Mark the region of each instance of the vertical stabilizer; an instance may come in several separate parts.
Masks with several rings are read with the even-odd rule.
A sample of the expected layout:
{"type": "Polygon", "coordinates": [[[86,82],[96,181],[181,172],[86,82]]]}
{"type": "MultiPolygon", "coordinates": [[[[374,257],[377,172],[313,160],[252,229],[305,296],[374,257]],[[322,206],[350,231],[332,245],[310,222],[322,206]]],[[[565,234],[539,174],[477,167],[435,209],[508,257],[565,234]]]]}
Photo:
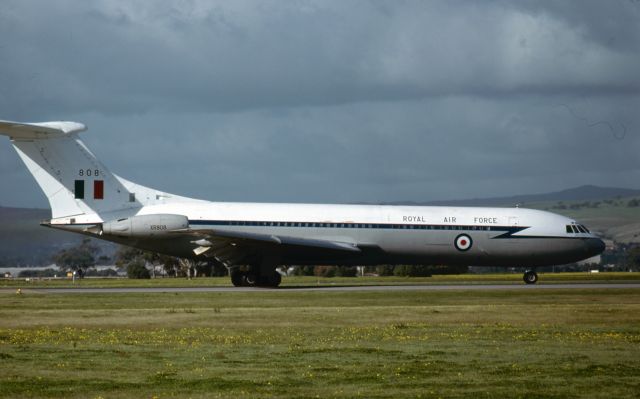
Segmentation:
{"type": "Polygon", "coordinates": [[[78,132],[87,130],[83,124],[72,122],[25,123],[0,121],[0,134],[9,136],[15,149],[49,200],[52,211],[52,219],[72,219],[89,223],[101,221],[100,214],[116,211],[139,208],[141,204],[134,192],[130,192],[123,184],[128,182],[113,175],[91,152],[78,137],[78,132]]]}

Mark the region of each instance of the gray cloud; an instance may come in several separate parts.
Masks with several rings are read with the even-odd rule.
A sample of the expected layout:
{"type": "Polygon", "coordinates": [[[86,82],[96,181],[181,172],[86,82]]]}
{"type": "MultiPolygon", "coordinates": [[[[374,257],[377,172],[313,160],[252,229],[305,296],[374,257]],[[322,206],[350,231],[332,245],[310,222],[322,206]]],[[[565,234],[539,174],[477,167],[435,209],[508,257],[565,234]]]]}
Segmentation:
{"type": "MultiPolygon", "coordinates": [[[[352,202],[359,201],[419,200],[488,196],[560,189],[587,183],[636,187],[640,172],[637,159],[640,93],[640,6],[634,1],[517,2],[419,1],[293,2],[263,1],[210,2],[201,1],[137,3],[107,0],[98,2],[6,1],[0,13],[0,118],[20,120],[72,119],[87,122],[91,129],[83,139],[116,172],[141,183],[188,195],[219,200],[352,202]]],[[[0,178],[4,185],[20,188],[0,194],[0,205],[23,205],[25,193],[32,199],[27,204],[43,205],[43,199],[7,144],[0,146],[0,178]]]]}

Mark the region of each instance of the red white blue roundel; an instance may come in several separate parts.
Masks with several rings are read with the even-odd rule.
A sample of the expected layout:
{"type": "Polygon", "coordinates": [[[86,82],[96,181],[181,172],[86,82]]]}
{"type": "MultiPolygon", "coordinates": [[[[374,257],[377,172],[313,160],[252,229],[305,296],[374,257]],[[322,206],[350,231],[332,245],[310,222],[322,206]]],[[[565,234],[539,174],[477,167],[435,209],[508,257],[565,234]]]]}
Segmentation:
{"type": "Polygon", "coordinates": [[[455,239],[454,244],[456,248],[460,251],[465,251],[469,250],[472,246],[473,242],[470,236],[466,234],[459,234],[455,239]]]}

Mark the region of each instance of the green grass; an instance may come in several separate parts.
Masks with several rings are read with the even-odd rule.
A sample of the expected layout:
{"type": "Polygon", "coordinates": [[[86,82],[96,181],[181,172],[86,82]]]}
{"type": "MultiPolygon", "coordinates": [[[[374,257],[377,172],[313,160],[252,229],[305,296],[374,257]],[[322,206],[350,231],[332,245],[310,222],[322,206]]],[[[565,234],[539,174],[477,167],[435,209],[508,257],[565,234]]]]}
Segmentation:
{"type": "Polygon", "coordinates": [[[402,397],[451,398],[474,397],[507,398],[631,398],[640,396],[640,289],[594,289],[586,285],[584,289],[351,292],[301,292],[296,290],[199,293],[70,294],[46,294],[28,291],[20,296],[6,290],[0,295],[0,397],[150,398],[185,397],[402,397]]]}
{"type": "MultiPolygon", "coordinates": [[[[284,277],[282,287],[311,286],[370,285],[457,284],[522,284],[522,273],[497,273],[490,274],[436,275],[432,277],[414,278],[392,276],[388,277],[323,278],[308,276],[298,276],[284,277]]],[[[119,278],[87,278],[74,282],[70,279],[50,279],[46,278],[25,280],[26,279],[0,279],[0,288],[56,288],[91,287],[95,288],[136,287],[199,287],[232,286],[229,277],[200,278],[189,279],[183,278],[161,278],[146,280],[119,278]]],[[[611,272],[597,273],[577,272],[575,273],[539,273],[541,284],[574,283],[596,283],[615,282],[622,283],[626,282],[635,283],[640,282],[640,272],[611,272]]]]}

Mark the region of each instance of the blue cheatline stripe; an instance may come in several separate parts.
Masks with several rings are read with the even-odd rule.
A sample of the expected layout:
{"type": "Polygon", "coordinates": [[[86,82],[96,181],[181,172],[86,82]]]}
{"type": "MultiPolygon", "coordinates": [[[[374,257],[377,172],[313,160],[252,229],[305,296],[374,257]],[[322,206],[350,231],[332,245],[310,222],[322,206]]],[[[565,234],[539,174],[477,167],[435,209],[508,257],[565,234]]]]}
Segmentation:
{"type": "MultiPolygon", "coordinates": [[[[574,239],[586,239],[593,238],[590,236],[586,237],[577,235],[571,236],[556,236],[512,235],[529,228],[529,226],[484,226],[462,225],[429,225],[407,224],[353,223],[287,222],[265,221],[211,220],[189,220],[190,226],[253,226],[258,227],[321,228],[373,229],[413,230],[456,231],[475,232],[485,231],[502,232],[491,239],[518,238],[516,239],[551,238],[574,239]]],[[[71,223],[74,225],[95,225],[99,223],[71,223]]]]}
{"type": "Polygon", "coordinates": [[[422,224],[402,224],[380,223],[338,223],[316,222],[293,222],[271,221],[223,220],[189,220],[189,225],[224,226],[252,226],[259,227],[320,228],[372,229],[414,230],[482,231],[500,231],[510,235],[519,232],[529,227],[505,226],[489,226],[467,225],[444,225],[422,224]]]}

